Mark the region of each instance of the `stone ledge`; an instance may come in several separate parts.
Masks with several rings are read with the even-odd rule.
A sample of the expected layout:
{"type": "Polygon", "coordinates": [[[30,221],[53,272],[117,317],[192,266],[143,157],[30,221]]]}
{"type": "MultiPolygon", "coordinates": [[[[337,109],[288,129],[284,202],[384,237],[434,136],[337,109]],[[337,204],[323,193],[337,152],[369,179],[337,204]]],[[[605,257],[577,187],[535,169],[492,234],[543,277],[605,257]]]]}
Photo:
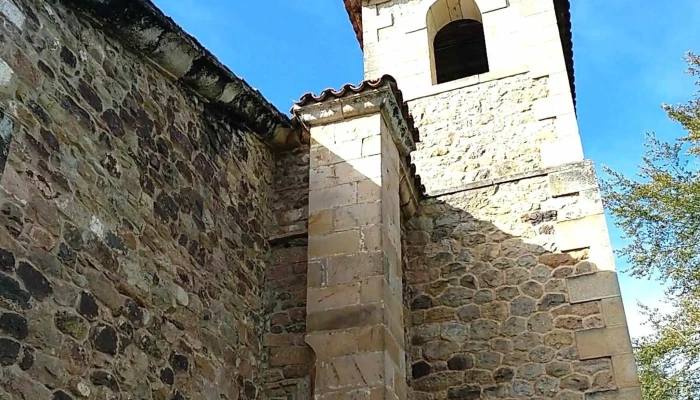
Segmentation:
{"type": "Polygon", "coordinates": [[[404,93],[407,93],[405,100],[407,102],[418,100],[422,98],[433,96],[458,90],[468,87],[480,84],[525,74],[529,72],[529,66],[525,65],[519,65],[506,69],[494,71],[457,80],[435,85],[427,86],[414,90],[407,89],[404,93]]]}
{"type": "Polygon", "coordinates": [[[543,177],[553,173],[566,170],[580,163],[574,163],[572,164],[564,164],[547,168],[541,168],[530,171],[509,175],[494,179],[488,179],[477,181],[454,188],[439,190],[425,194],[425,198],[436,198],[448,195],[455,194],[467,191],[485,188],[491,186],[515,182],[517,181],[543,177]]]}

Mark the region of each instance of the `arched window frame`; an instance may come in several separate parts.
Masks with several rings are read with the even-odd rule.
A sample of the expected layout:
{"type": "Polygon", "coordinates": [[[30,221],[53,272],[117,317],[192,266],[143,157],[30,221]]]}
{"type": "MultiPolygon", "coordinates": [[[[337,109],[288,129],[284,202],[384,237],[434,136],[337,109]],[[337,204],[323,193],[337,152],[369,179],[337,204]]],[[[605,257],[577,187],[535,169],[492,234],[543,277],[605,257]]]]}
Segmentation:
{"type": "Polygon", "coordinates": [[[452,22],[466,19],[475,20],[483,25],[483,19],[482,14],[475,0],[437,0],[428,10],[426,18],[426,22],[429,44],[429,51],[431,66],[431,78],[433,86],[437,84],[437,74],[434,43],[437,35],[440,30],[452,22]]]}

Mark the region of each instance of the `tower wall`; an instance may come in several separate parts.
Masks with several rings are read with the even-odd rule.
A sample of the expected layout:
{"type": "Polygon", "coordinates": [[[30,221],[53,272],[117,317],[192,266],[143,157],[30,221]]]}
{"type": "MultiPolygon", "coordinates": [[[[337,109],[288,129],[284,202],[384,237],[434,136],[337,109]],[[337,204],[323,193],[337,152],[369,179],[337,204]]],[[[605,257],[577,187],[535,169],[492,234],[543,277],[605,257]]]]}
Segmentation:
{"type": "Polygon", "coordinates": [[[593,164],[584,160],[576,119],[570,74],[570,50],[562,45],[562,26],[567,26],[554,1],[476,1],[484,25],[490,72],[435,85],[430,42],[435,30],[430,23],[446,16],[429,15],[443,5],[456,16],[467,1],[365,1],[362,11],[366,79],[388,74],[397,78],[422,139],[412,157],[428,191],[417,216],[406,224],[407,262],[404,293],[411,310],[407,328],[411,395],[416,399],[553,398],[570,400],[597,399],[641,399],[640,391],[600,195],[593,164]]]}

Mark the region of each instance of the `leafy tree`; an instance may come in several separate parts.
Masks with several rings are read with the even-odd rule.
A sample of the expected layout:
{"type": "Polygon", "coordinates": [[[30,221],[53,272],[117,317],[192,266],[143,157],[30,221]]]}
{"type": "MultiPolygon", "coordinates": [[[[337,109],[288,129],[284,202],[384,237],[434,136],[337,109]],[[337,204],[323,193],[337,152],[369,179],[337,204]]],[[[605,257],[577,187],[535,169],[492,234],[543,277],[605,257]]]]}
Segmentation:
{"type": "MultiPolygon", "coordinates": [[[[700,400],[700,171],[698,163],[700,154],[700,92],[696,92],[691,100],[685,104],[663,106],[670,119],[679,123],[688,134],[670,143],[661,141],[652,134],[647,135],[646,151],[636,177],[630,178],[606,168],[608,175],[602,185],[604,200],[608,209],[631,243],[618,252],[631,264],[630,271],[634,277],[659,279],[669,287],[665,296],[674,309],[669,313],[661,313],[658,309],[642,308],[654,333],[635,341],[636,356],[646,400],[700,400]]],[[[700,86],[700,57],[689,52],[686,59],[690,66],[688,73],[697,79],[696,84],[700,86]]]]}

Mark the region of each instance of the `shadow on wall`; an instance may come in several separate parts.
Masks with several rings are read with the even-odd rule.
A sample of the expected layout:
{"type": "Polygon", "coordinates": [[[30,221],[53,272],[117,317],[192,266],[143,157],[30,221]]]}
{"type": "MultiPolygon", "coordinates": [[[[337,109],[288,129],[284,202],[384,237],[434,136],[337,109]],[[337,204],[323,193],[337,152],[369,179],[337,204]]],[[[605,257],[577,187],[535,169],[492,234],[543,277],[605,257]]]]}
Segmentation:
{"type": "Polygon", "coordinates": [[[276,167],[273,178],[274,197],[272,203],[276,225],[271,231],[271,263],[265,274],[264,297],[265,323],[262,341],[266,366],[264,391],[268,399],[285,399],[304,400],[312,398],[312,384],[313,352],[304,339],[306,334],[307,258],[307,234],[309,179],[309,146],[304,144],[301,148],[276,155],[276,167]]]}
{"type": "MultiPolygon", "coordinates": [[[[423,201],[419,214],[406,224],[407,262],[405,274],[406,296],[411,312],[411,325],[408,331],[411,386],[417,400],[540,397],[564,399],[583,399],[584,393],[604,392],[616,389],[611,358],[586,354],[580,355],[576,341],[586,340],[574,332],[605,327],[601,301],[570,303],[571,295],[567,290],[566,278],[586,276],[596,271],[595,265],[587,261],[588,249],[560,254],[533,242],[548,242],[545,236],[554,234],[552,222],[558,218],[556,210],[543,210],[536,204],[498,204],[498,191],[513,191],[514,187],[491,187],[423,201]],[[510,225],[509,233],[489,221],[477,218],[466,210],[478,210],[510,225]]],[[[611,275],[609,281],[616,281],[615,272],[597,272],[611,275]]],[[[536,182],[520,182],[516,185],[538,186],[536,182]]],[[[606,321],[621,325],[625,321],[606,321]]]]}
{"type": "MultiPolygon", "coordinates": [[[[554,251],[554,222],[561,218],[570,218],[569,212],[579,201],[578,196],[567,196],[553,200],[548,195],[547,177],[535,178],[423,200],[417,215],[403,223],[404,299],[409,313],[406,317],[407,375],[414,399],[472,399],[492,397],[584,399],[584,395],[617,389],[611,358],[579,353],[576,340],[587,340],[579,332],[625,322],[604,320],[602,301],[571,302],[566,283],[566,278],[591,276],[597,267],[588,261],[588,248],[559,254],[554,251]]],[[[264,341],[271,348],[268,395],[275,399],[311,398],[306,386],[311,380],[313,354],[303,343],[305,328],[307,246],[305,230],[273,249],[275,261],[266,282],[273,292],[267,310],[271,312],[264,341]]],[[[368,180],[366,171],[351,167],[363,162],[340,157],[327,150],[313,152],[317,162],[330,166],[332,173],[325,177],[337,185],[357,185],[368,180]]],[[[345,206],[333,208],[333,232],[352,229],[363,231],[377,221],[352,199],[340,199],[345,206]]],[[[361,254],[376,251],[363,241],[353,263],[343,270],[324,268],[321,272],[322,287],[361,279],[365,271],[373,269],[359,261],[361,254]]],[[[283,230],[303,222],[304,216],[295,221],[290,215],[307,215],[303,201],[282,194],[277,200],[297,205],[285,208],[278,221],[283,230]]],[[[297,152],[296,165],[307,171],[308,149],[297,152]]],[[[334,377],[336,384],[352,381],[350,375],[334,377]]],[[[348,132],[341,140],[358,140],[357,132],[348,132]]],[[[289,188],[305,198],[296,184],[289,188]]],[[[597,272],[611,275],[610,282],[616,281],[615,272],[597,272]]],[[[342,318],[353,319],[353,313],[345,312],[342,318]]],[[[346,321],[346,325],[363,324],[359,321],[346,321]]],[[[283,188],[282,193],[293,193],[283,188]]]]}
{"type": "MultiPolygon", "coordinates": [[[[588,248],[557,254],[554,242],[554,221],[576,217],[569,214],[579,201],[578,194],[554,199],[549,198],[547,177],[534,178],[423,200],[417,215],[403,223],[403,297],[408,313],[405,317],[407,376],[412,398],[420,400],[541,397],[579,400],[616,389],[612,358],[588,339],[587,333],[608,326],[626,327],[619,297],[598,301],[581,301],[582,293],[568,293],[566,280],[590,277],[597,269],[588,259],[588,248]],[[603,307],[619,307],[620,319],[604,319],[603,307]],[[579,346],[586,346],[585,355],[579,352],[579,346]]],[[[308,389],[312,378],[313,352],[304,344],[307,266],[305,231],[296,229],[296,234],[278,242],[273,251],[275,262],[267,277],[268,295],[265,346],[269,348],[268,395],[271,399],[311,399],[308,389]]],[[[380,249],[363,240],[356,246],[343,246],[334,257],[347,257],[344,269],[334,269],[324,261],[320,273],[321,287],[360,281],[375,267],[361,262],[363,253],[369,254],[380,249]]],[[[367,213],[368,208],[357,197],[333,199],[345,205],[333,208],[332,233],[358,229],[361,238],[370,226],[383,222],[367,213]]],[[[316,164],[330,166],[329,185],[355,185],[355,196],[360,183],[368,181],[368,174],[353,167],[362,161],[339,156],[327,150],[312,152],[316,164]]],[[[296,184],[281,189],[277,201],[295,204],[278,215],[279,228],[303,225],[307,205],[297,197],[307,197],[296,184]]],[[[338,371],[336,376],[318,385],[331,385],[333,390],[353,390],[353,374],[360,374],[363,382],[372,385],[371,371],[338,371]]],[[[344,326],[361,326],[366,314],[353,314],[351,305],[342,315],[344,326]]],[[[308,172],[308,148],[297,152],[295,164],[308,172]]],[[[346,132],[341,141],[363,140],[361,132],[346,132]]],[[[622,341],[617,351],[631,357],[629,342],[622,341]]],[[[606,280],[616,286],[615,272],[600,272],[610,276],[606,280]]]]}

